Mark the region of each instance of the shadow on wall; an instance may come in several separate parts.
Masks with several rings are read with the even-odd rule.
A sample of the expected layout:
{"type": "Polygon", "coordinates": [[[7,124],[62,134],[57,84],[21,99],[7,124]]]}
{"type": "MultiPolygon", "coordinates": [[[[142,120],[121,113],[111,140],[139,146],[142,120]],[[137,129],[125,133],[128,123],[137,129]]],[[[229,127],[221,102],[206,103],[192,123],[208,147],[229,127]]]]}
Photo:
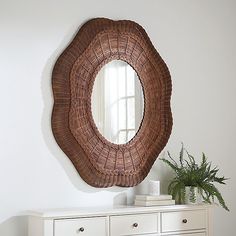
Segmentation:
{"type": "Polygon", "coordinates": [[[117,194],[113,199],[113,204],[114,206],[121,205],[127,205],[128,203],[128,199],[127,194],[123,192],[124,193],[117,194]]]}
{"type": "Polygon", "coordinates": [[[161,194],[167,194],[168,190],[168,185],[173,176],[172,175],[171,171],[166,166],[163,162],[158,159],[163,158],[166,156],[166,152],[164,151],[162,151],[152,167],[148,175],[144,180],[143,182],[142,182],[134,188],[134,195],[139,194],[148,194],[149,190],[148,189],[148,181],[151,180],[159,180],[160,182],[160,190],[161,194]]]}
{"type": "Polygon", "coordinates": [[[5,221],[0,224],[0,235],[3,236],[27,236],[28,234],[28,227],[27,216],[14,216],[5,221]]]}
{"type": "MultiPolygon", "coordinates": [[[[101,188],[95,188],[91,186],[84,182],[73,165],[69,159],[60,148],[56,142],[53,135],[51,127],[51,117],[53,105],[53,96],[52,91],[51,78],[53,67],[56,61],[59,56],[65,49],[69,44],[71,40],[75,37],[76,33],[73,35],[70,34],[75,30],[71,29],[66,35],[66,36],[55,51],[52,54],[47,61],[42,73],[41,88],[44,106],[43,113],[41,121],[41,126],[43,137],[48,148],[52,154],[57,160],[61,165],[61,166],[65,171],[71,182],[78,190],[89,193],[93,193],[101,191],[105,190],[101,188]]],[[[114,187],[106,188],[107,191],[114,192],[118,192],[126,190],[126,188],[114,187]]]]}

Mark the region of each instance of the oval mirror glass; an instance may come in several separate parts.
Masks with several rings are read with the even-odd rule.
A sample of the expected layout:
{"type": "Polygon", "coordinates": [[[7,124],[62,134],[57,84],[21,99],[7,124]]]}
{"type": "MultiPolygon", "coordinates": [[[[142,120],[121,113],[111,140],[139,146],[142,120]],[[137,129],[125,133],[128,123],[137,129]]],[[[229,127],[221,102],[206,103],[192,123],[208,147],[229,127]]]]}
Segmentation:
{"type": "Polygon", "coordinates": [[[109,141],[116,144],[124,144],[130,141],[136,134],[143,118],[144,108],[144,99],[142,86],[136,71],[126,62],[119,60],[113,60],[105,65],[99,72],[97,75],[93,86],[91,104],[93,119],[100,133],[109,141]]]}

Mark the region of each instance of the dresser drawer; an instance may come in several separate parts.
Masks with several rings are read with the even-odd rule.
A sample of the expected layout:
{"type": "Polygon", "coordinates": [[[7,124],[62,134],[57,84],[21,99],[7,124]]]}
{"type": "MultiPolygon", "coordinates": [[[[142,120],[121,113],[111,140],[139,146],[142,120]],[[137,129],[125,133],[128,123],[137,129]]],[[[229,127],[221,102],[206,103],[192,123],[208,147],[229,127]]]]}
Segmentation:
{"type": "Polygon", "coordinates": [[[93,236],[97,235],[102,236],[106,236],[106,218],[104,217],[96,217],[92,218],[87,218],[71,219],[55,220],[54,223],[54,236],[93,236]]]}
{"type": "Polygon", "coordinates": [[[205,229],[206,227],[206,211],[204,210],[196,210],[194,211],[185,211],[171,212],[167,212],[161,213],[161,231],[164,232],[180,231],[185,230],[205,229]]]}
{"type": "Polygon", "coordinates": [[[193,233],[191,234],[175,234],[170,236],[206,236],[206,234],[204,233],[193,233]]]}
{"type": "Polygon", "coordinates": [[[111,216],[110,219],[110,228],[111,236],[136,235],[134,234],[145,234],[156,233],[157,231],[157,215],[155,214],[141,214],[137,215],[131,215],[115,216],[111,216]]]}

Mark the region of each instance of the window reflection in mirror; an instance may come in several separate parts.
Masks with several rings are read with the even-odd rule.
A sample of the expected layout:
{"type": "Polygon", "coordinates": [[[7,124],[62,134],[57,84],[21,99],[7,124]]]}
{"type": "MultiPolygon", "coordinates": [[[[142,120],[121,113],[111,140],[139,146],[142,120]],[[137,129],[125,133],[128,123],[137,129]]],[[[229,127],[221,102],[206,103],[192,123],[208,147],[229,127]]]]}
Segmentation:
{"type": "Polygon", "coordinates": [[[126,62],[119,60],[113,60],[107,64],[100,70],[95,79],[92,94],[92,100],[91,102],[93,119],[100,133],[109,141],[116,144],[124,144],[131,140],[135,135],[139,128],[143,117],[144,104],[144,100],[142,87],[136,71],[126,62]]]}

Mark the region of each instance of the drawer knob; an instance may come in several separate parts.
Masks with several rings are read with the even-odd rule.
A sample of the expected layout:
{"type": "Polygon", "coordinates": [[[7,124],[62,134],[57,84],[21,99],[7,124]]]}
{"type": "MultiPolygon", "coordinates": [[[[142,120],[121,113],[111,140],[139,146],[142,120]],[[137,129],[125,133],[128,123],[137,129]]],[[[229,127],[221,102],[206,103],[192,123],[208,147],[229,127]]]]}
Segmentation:
{"type": "Polygon", "coordinates": [[[187,223],[187,219],[183,219],[182,221],[183,223],[187,223]]]}
{"type": "Polygon", "coordinates": [[[79,227],[79,232],[84,232],[84,228],[82,226],[80,229],[79,227]]]}
{"type": "Polygon", "coordinates": [[[138,223],[134,223],[133,226],[135,228],[139,227],[138,226],[138,223]]]}

